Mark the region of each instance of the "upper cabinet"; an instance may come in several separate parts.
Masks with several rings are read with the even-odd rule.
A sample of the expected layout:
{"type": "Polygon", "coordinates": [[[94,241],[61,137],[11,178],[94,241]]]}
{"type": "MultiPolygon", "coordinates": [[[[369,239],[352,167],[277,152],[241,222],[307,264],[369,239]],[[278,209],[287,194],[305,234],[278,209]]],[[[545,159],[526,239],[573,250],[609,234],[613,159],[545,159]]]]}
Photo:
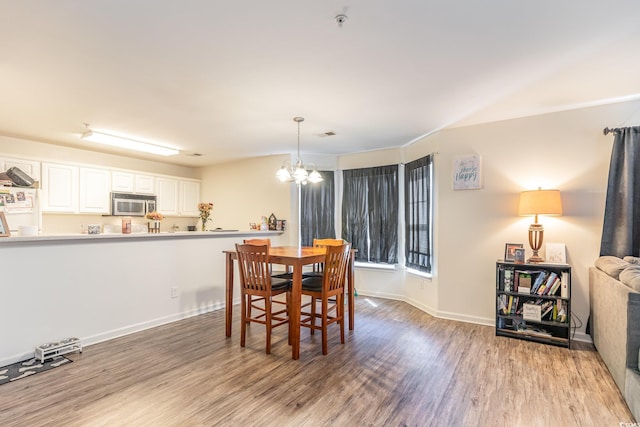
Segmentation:
{"type": "Polygon", "coordinates": [[[164,177],[156,177],[157,199],[157,211],[167,216],[178,216],[178,199],[179,183],[177,179],[175,179],[164,177]]]}
{"type": "Polygon", "coordinates": [[[91,213],[108,214],[110,211],[110,190],[111,186],[110,181],[111,176],[110,171],[103,169],[97,169],[81,167],[79,171],[80,180],[79,185],[80,192],[79,201],[79,213],[91,213]]]}
{"type": "Polygon", "coordinates": [[[179,184],[180,191],[179,196],[179,214],[182,216],[197,217],[199,216],[198,205],[200,198],[200,182],[196,181],[187,181],[181,180],[179,184]]]}
{"type": "Polygon", "coordinates": [[[111,171],[111,191],[118,192],[136,193],[143,194],[155,194],[154,181],[155,183],[155,177],[151,175],[137,174],[132,172],[120,171],[111,171]]]}
{"type": "Polygon", "coordinates": [[[5,157],[0,157],[0,172],[5,171],[12,167],[17,167],[20,169],[32,178],[37,181],[41,181],[41,163],[38,161],[5,157]]]}
{"type": "Polygon", "coordinates": [[[42,212],[48,212],[71,213],[77,213],[79,204],[79,168],[76,166],[62,164],[48,163],[42,163],[42,212]]]}
{"type": "Polygon", "coordinates": [[[183,180],[166,177],[156,177],[157,197],[157,207],[158,211],[167,216],[174,216],[197,217],[199,216],[198,206],[200,194],[200,182],[193,180],[183,180]]]}

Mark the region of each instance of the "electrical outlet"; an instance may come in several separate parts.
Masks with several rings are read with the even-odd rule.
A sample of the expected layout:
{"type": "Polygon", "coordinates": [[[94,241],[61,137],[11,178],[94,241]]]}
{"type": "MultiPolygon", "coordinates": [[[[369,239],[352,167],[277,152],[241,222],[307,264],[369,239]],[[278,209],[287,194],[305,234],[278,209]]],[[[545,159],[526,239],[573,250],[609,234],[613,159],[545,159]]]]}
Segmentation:
{"type": "Polygon", "coordinates": [[[178,288],[176,287],[172,287],[171,290],[171,298],[177,298],[178,296],[178,288]]]}

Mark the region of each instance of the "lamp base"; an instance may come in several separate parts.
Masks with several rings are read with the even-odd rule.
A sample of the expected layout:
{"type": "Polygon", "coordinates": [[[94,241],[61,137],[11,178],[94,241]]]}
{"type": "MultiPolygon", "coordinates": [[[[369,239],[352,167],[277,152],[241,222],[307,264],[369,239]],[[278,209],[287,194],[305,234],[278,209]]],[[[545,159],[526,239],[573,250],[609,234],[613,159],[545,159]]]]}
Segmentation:
{"type": "Polygon", "coordinates": [[[530,225],[529,230],[529,240],[530,246],[533,252],[531,257],[527,261],[527,263],[540,263],[544,262],[544,259],[538,255],[538,252],[541,248],[543,240],[544,234],[544,230],[542,224],[535,223],[530,225]]]}

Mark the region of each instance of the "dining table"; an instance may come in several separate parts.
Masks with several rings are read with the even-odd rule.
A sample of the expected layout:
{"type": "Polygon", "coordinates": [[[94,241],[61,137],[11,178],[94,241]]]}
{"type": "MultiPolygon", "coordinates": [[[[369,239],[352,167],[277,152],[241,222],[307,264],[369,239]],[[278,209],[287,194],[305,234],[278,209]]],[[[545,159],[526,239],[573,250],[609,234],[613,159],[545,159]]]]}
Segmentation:
{"type": "MultiPolygon", "coordinates": [[[[269,249],[269,263],[283,265],[292,270],[291,304],[289,318],[289,330],[292,349],[292,359],[299,359],[300,349],[300,321],[301,311],[303,266],[324,262],[327,248],[319,247],[275,246],[269,249]]],[[[225,250],[226,262],[225,316],[226,336],[231,338],[232,323],[234,276],[234,261],[237,261],[237,254],[235,250],[225,250]]],[[[354,308],[355,304],[354,299],[355,294],[354,275],[355,250],[351,250],[346,279],[347,289],[348,323],[349,330],[354,330],[354,308]]]]}

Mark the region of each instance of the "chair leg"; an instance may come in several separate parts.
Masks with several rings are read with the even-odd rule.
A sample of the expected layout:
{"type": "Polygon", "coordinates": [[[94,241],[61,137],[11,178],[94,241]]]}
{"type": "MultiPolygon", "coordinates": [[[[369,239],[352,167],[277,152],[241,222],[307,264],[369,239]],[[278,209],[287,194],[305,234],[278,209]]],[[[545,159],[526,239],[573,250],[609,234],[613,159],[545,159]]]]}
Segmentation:
{"type": "Polygon", "coordinates": [[[310,334],[313,335],[315,334],[315,328],[316,308],[316,299],[315,297],[311,297],[311,316],[310,323],[311,327],[310,328],[310,334]]]}
{"type": "Polygon", "coordinates": [[[328,300],[323,297],[322,302],[322,316],[321,323],[322,345],[322,351],[323,355],[327,355],[328,353],[327,325],[327,321],[328,313],[327,315],[328,307],[328,300]]]}
{"type": "Polygon", "coordinates": [[[291,323],[291,292],[289,291],[287,292],[286,293],[286,306],[287,310],[288,330],[288,344],[290,345],[292,344],[291,339],[292,334],[291,323]]]}
{"type": "Polygon", "coordinates": [[[265,315],[266,325],[266,354],[270,354],[271,344],[272,320],[272,312],[271,314],[272,304],[269,299],[265,299],[265,311],[266,317],[265,315]]]}
{"type": "Polygon", "coordinates": [[[337,314],[339,317],[339,324],[340,330],[341,344],[345,344],[344,325],[344,293],[341,293],[338,297],[337,314]]]}
{"type": "Polygon", "coordinates": [[[246,330],[247,322],[247,317],[246,313],[247,309],[246,304],[247,298],[250,298],[250,295],[241,294],[241,338],[240,343],[241,347],[245,347],[246,330]]]}

